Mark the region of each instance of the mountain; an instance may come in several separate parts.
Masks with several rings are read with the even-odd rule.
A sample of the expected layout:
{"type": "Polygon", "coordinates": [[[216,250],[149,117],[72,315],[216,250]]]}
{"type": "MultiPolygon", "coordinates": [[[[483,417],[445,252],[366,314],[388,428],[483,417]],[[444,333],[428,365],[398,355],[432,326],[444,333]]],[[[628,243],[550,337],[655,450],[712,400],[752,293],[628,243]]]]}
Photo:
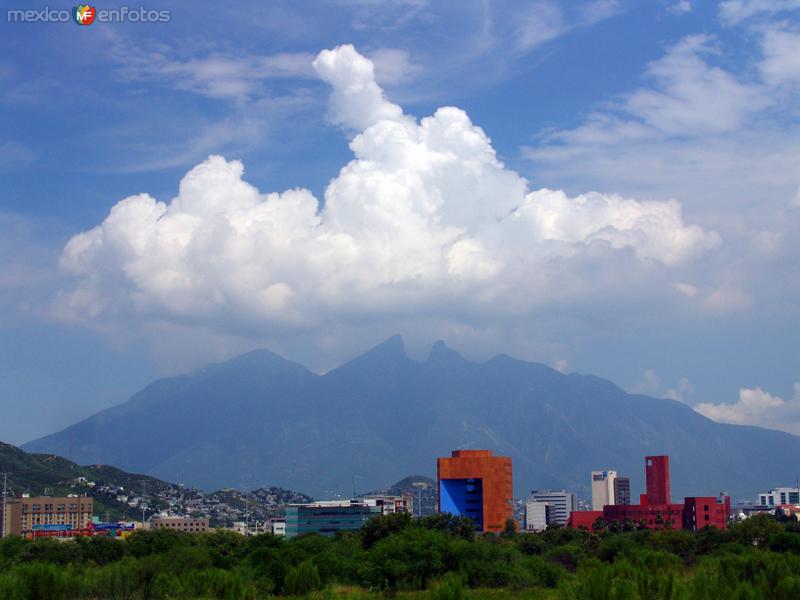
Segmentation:
{"type": "Polygon", "coordinates": [[[673,496],[715,494],[724,489],[736,497],[751,498],[757,491],[796,480],[800,437],[761,428],[714,423],[680,402],[627,393],[612,383],[594,376],[561,373],[548,367],[502,355],[481,363],[470,362],[439,341],[424,362],[409,359],[398,336],[322,376],[267,351],[256,351],[188,375],[155,381],[124,403],[24,446],[26,450],[63,454],[82,463],[103,462],[208,489],[272,485],[301,490],[321,498],[350,495],[355,481],[360,489],[380,489],[410,473],[435,474],[436,458],[459,448],[488,448],[513,457],[515,490],[519,496],[534,488],[567,488],[588,496],[590,470],[611,468],[630,477],[634,496],[643,488],[645,454],[670,454],[673,496]]]}

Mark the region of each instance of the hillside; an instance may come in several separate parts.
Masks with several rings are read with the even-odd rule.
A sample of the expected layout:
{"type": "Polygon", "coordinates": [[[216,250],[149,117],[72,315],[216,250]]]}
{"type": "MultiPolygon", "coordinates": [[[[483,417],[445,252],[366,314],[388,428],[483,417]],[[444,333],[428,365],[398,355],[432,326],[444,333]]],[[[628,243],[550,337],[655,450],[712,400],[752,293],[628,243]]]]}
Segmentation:
{"type": "Polygon", "coordinates": [[[800,438],[782,432],[712,422],[681,402],[628,394],[610,382],[594,376],[560,373],[542,364],[529,363],[501,355],[480,364],[468,361],[439,341],[422,363],[407,357],[400,337],[394,337],[363,355],[321,376],[267,351],[255,351],[192,374],[156,381],[126,402],[23,447],[31,451],[66,454],[84,463],[105,462],[165,479],[179,479],[206,490],[229,486],[249,490],[266,484],[307,491],[317,497],[350,496],[354,477],[360,489],[382,489],[410,473],[435,476],[436,458],[458,448],[486,448],[514,457],[515,492],[520,495],[533,488],[568,488],[587,496],[591,469],[612,468],[631,477],[633,495],[643,489],[643,457],[647,454],[670,454],[674,496],[729,492],[735,497],[751,498],[759,490],[793,481],[797,470],[792,459],[800,453],[800,438]]]}
{"type": "Polygon", "coordinates": [[[165,508],[166,504],[158,498],[171,489],[172,485],[149,476],[129,473],[107,465],[82,466],[54,454],[29,454],[14,446],[0,442],[0,473],[7,474],[9,496],[18,496],[23,493],[34,495],[47,495],[86,494],[95,499],[95,515],[113,520],[126,519],[136,520],[141,519],[141,511],[118,499],[120,495],[130,496],[145,491],[149,506],[156,508],[165,508]]]}
{"type": "Polygon", "coordinates": [[[33,495],[48,495],[85,494],[93,498],[95,515],[106,520],[141,520],[143,503],[146,517],[162,511],[178,515],[192,514],[210,516],[214,524],[230,524],[237,520],[264,521],[270,517],[282,513],[283,505],[293,502],[308,502],[312,500],[310,496],[277,487],[261,488],[245,492],[233,489],[224,489],[208,494],[198,490],[160,480],[150,476],[130,473],[108,465],[96,465],[82,466],[53,454],[30,454],[11,445],[0,442],[0,474],[5,473],[8,479],[8,493],[11,498],[26,493],[33,495]]]}

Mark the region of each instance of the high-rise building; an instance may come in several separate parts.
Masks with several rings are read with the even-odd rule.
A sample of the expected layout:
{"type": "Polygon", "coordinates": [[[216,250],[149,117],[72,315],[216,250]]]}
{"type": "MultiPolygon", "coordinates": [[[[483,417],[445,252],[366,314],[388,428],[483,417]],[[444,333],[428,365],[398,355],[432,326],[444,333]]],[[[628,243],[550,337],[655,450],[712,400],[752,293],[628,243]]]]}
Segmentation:
{"type": "Polygon", "coordinates": [[[614,481],[614,505],[627,505],[631,504],[630,479],[627,477],[622,477],[618,476],[614,481]]]}
{"type": "Polygon", "coordinates": [[[616,471],[610,470],[604,470],[602,471],[592,471],[592,506],[593,510],[601,510],[605,506],[615,504],[614,482],[617,476],[616,471]]]}
{"type": "Polygon", "coordinates": [[[66,528],[70,531],[84,530],[88,528],[93,516],[93,499],[88,497],[69,496],[65,497],[31,497],[24,495],[20,498],[7,498],[5,504],[4,526],[3,531],[5,536],[14,535],[26,536],[38,530],[56,526],[66,528]]]}
{"type": "Polygon", "coordinates": [[[772,489],[768,492],[759,494],[757,504],[766,507],[774,507],[784,505],[796,505],[800,504],[800,488],[781,487],[772,489]]]}
{"type": "Polygon", "coordinates": [[[658,504],[663,505],[670,504],[670,496],[669,456],[663,455],[658,456],[645,456],[646,474],[646,484],[648,504],[658,504]]]}
{"type": "Polygon", "coordinates": [[[324,535],[333,535],[340,530],[357,530],[366,522],[372,518],[382,514],[381,506],[370,506],[359,500],[350,501],[323,501],[306,504],[291,504],[286,507],[285,522],[285,534],[288,540],[301,534],[314,532],[324,535]]]}
{"type": "Polygon", "coordinates": [[[474,521],[477,529],[484,532],[501,532],[504,528],[507,520],[514,517],[512,474],[512,461],[510,457],[494,456],[490,450],[455,450],[450,457],[439,458],[437,462],[439,502],[439,512],[469,517],[474,521]]]}
{"type": "MultiPolygon", "coordinates": [[[[526,505],[526,511],[529,503],[535,503],[547,505],[545,526],[552,524],[564,525],[567,521],[571,513],[576,510],[576,499],[573,493],[562,490],[533,490],[526,505]]],[[[536,507],[530,507],[534,511],[542,509],[536,507]]]]}

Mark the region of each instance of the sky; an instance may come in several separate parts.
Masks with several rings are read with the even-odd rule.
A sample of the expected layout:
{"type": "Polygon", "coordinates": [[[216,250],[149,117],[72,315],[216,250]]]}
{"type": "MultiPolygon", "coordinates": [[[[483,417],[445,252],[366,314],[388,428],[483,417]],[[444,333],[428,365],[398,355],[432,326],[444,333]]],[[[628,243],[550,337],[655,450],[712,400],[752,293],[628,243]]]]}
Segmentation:
{"type": "Polygon", "coordinates": [[[421,360],[438,339],[475,361],[500,353],[610,379],[626,390],[679,400],[715,420],[800,431],[800,0],[451,2],[342,0],[329,2],[153,3],[145,8],[170,11],[168,22],[10,23],[7,10],[42,7],[3,2],[0,51],[0,440],[18,444],[52,432],[124,400],[149,382],[264,346],[322,373],[399,332],[411,356],[421,360]]]}

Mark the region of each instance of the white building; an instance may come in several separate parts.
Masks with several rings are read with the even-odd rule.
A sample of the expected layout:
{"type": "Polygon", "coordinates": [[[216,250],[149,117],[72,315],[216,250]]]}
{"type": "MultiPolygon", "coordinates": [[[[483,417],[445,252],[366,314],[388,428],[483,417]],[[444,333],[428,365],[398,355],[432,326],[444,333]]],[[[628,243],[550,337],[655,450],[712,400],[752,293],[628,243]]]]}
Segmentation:
{"type": "Polygon", "coordinates": [[[602,471],[592,471],[592,510],[597,511],[602,511],[604,506],[615,504],[615,490],[614,483],[617,477],[616,471],[608,470],[602,471]]]}
{"type": "Polygon", "coordinates": [[[549,509],[549,505],[545,502],[540,502],[532,500],[527,500],[525,507],[525,530],[537,532],[545,530],[547,526],[547,520],[549,509]]]}
{"type": "Polygon", "coordinates": [[[270,520],[271,530],[272,534],[278,536],[286,536],[286,522],[285,518],[274,518],[270,520]]]}
{"type": "MultiPolygon", "coordinates": [[[[556,524],[564,525],[573,511],[576,510],[576,499],[573,493],[562,490],[534,490],[529,497],[526,506],[526,514],[528,511],[528,504],[545,504],[545,525],[556,524]]],[[[536,520],[541,518],[542,507],[534,505],[530,507],[531,515],[531,524],[537,528],[532,530],[540,530],[546,527],[540,527],[542,521],[536,520]]],[[[527,516],[526,518],[526,529],[528,529],[527,516]]]]}
{"type": "Polygon", "coordinates": [[[782,487],[773,489],[768,492],[759,494],[757,504],[761,506],[771,507],[783,505],[800,505],[800,488],[794,488],[782,487]]]}

